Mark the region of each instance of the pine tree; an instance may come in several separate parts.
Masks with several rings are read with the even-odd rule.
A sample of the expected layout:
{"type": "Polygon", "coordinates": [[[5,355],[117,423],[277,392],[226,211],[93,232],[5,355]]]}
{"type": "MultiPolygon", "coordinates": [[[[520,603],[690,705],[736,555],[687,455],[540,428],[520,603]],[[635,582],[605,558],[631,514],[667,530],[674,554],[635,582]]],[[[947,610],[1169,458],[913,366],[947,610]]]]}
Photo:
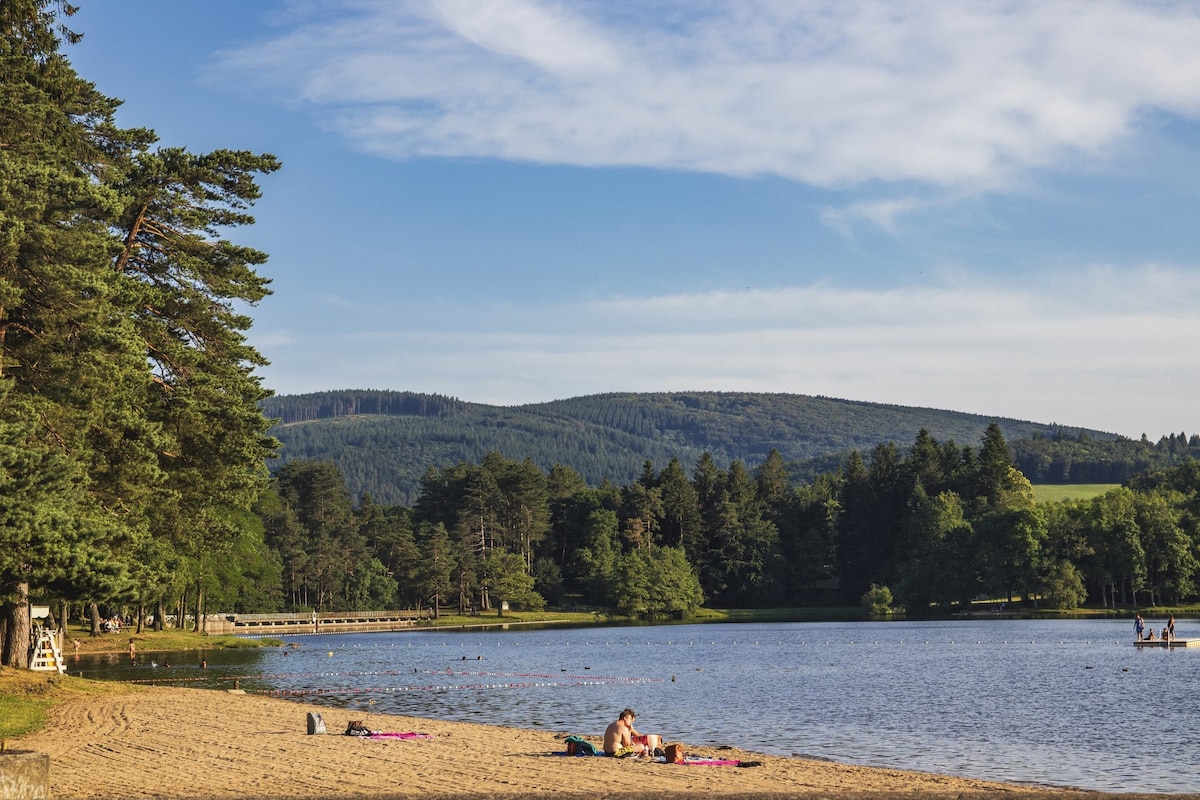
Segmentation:
{"type": "Polygon", "coordinates": [[[0,571],[0,618],[6,619],[3,664],[24,666],[27,656],[26,582],[35,575],[40,583],[27,588],[37,594],[50,584],[79,596],[91,591],[112,591],[119,580],[121,555],[136,538],[137,518],[156,475],[154,452],[157,430],[129,409],[145,384],[144,366],[108,265],[113,243],[107,224],[118,202],[116,194],[103,180],[106,171],[140,135],[116,129],[111,119],[117,104],[78,76],[58,50],[60,34],[71,41],[78,37],[58,24],[55,9],[69,17],[74,7],[42,0],[14,0],[0,4],[0,379],[4,384],[3,417],[10,434],[25,437],[18,445],[38,457],[10,463],[6,480],[29,489],[11,497],[24,507],[12,507],[14,526],[3,531],[13,570],[0,571]],[[46,525],[46,515],[53,507],[73,509],[71,525],[46,525]]]}

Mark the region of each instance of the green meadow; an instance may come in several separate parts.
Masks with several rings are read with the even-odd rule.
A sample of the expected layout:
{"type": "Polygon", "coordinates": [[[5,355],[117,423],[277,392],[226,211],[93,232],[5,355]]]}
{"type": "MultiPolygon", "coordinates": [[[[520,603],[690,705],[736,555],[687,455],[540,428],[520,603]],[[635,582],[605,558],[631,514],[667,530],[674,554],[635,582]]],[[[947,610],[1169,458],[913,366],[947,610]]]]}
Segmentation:
{"type": "Polygon", "coordinates": [[[1036,500],[1041,503],[1050,503],[1068,500],[1087,500],[1104,494],[1113,489],[1118,488],[1121,484],[1033,484],[1036,500]]]}

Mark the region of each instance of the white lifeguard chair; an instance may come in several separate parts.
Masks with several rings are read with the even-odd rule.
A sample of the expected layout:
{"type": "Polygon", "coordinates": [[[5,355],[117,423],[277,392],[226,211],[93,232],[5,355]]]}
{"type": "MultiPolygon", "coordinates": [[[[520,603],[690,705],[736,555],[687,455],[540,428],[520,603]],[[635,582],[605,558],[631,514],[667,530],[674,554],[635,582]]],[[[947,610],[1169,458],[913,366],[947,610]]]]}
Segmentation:
{"type": "MultiPolygon", "coordinates": [[[[33,648],[30,660],[30,670],[37,671],[56,671],[61,674],[66,674],[65,666],[58,640],[57,631],[48,628],[38,623],[33,623],[33,648]]],[[[30,606],[31,621],[37,619],[50,619],[50,608],[45,606],[30,606]]]]}

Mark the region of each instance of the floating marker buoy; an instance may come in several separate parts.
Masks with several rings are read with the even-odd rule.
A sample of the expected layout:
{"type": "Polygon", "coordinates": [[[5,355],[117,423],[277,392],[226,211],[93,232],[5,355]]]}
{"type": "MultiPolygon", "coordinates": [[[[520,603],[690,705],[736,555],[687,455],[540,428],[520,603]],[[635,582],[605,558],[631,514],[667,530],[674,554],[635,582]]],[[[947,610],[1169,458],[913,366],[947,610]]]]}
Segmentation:
{"type": "Polygon", "coordinates": [[[331,657],[334,655],[333,651],[329,651],[328,654],[329,657],[331,657]]]}

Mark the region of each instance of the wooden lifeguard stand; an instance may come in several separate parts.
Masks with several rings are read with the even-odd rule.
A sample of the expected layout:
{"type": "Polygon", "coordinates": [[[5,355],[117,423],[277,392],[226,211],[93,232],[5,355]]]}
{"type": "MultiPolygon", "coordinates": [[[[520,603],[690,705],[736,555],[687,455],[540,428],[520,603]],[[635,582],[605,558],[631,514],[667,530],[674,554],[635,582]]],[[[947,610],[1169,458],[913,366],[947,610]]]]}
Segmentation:
{"type": "MultiPolygon", "coordinates": [[[[39,623],[33,622],[33,650],[30,660],[30,670],[37,671],[56,671],[61,674],[66,674],[65,666],[58,640],[57,631],[45,627],[39,623]]],[[[30,612],[31,620],[46,618],[50,618],[50,609],[45,606],[30,606],[30,612]]]]}

